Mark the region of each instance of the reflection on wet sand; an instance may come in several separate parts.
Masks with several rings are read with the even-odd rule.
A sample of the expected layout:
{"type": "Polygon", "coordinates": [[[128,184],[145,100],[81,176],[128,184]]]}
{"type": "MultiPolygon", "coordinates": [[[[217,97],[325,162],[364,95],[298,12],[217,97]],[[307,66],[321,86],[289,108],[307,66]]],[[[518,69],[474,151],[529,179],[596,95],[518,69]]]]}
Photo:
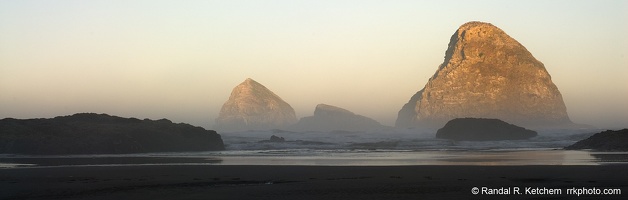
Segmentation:
{"type": "Polygon", "coordinates": [[[591,152],[590,154],[595,158],[598,163],[609,164],[623,164],[628,163],[628,152],[591,152]]]}
{"type": "Polygon", "coordinates": [[[590,155],[590,152],[580,151],[545,150],[541,151],[475,151],[471,152],[465,151],[441,151],[419,152],[380,152],[358,153],[331,153],[324,156],[276,156],[272,155],[262,156],[228,156],[220,157],[224,161],[218,164],[225,165],[316,165],[339,166],[392,166],[415,165],[476,165],[485,166],[500,165],[505,166],[528,165],[598,165],[598,159],[590,155]]]}
{"type": "Polygon", "coordinates": [[[513,166],[536,165],[589,165],[612,164],[628,164],[628,153],[619,153],[555,150],[514,150],[512,151],[330,151],[324,151],[291,153],[270,151],[206,152],[199,153],[177,154],[162,153],[153,155],[149,154],[135,155],[92,155],[70,156],[26,156],[8,155],[0,156],[0,168],[46,167],[77,166],[170,165],[272,165],[335,166],[401,166],[424,165],[458,165],[481,166],[513,166]]]}

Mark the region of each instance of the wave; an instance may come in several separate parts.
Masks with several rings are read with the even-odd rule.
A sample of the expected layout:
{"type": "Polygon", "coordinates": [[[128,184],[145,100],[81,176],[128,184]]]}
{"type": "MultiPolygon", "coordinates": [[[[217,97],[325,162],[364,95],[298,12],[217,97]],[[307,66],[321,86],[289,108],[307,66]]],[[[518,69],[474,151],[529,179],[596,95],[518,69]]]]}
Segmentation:
{"type": "Polygon", "coordinates": [[[224,133],[221,134],[227,150],[266,150],[299,149],[332,150],[339,149],[352,150],[350,149],[383,150],[497,150],[520,149],[561,149],[578,141],[589,137],[596,131],[592,130],[557,130],[539,131],[539,136],[525,140],[483,141],[457,141],[435,138],[435,131],[427,130],[404,129],[400,130],[392,130],[377,132],[340,132],[336,131],[328,132],[293,132],[277,130],[236,132],[224,133]],[[267,140],[273,135],[285,138],[286,142],[271,142],[267,140]]]}

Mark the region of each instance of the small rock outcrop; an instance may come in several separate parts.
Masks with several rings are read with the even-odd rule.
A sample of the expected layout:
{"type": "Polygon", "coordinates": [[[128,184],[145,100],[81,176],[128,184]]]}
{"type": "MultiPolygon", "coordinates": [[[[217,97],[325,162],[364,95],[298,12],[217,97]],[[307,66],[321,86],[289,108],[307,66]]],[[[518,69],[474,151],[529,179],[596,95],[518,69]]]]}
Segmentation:
{"type": "Polygon", "coordinates": [[[282,143],[286,142],[285,138],[274,135],[272,135],[268,140],[264,140],[257,142],[260,143],[282,143]]]}
{"type": "Polygon", "coordinates": [[[441,127],[448,121],[455,118],[473,117],[478,118],[498,118],[519,125],[530,127],[558,127],[574,125],[569,119],[561,93],[553,82],[543,63],[534,58],[532,54],[522,45],[499,28],[489,23],[477,22],[470,22],[461,26],[451,37],[444,61],[422,89],[412,96],[409,102],[399,111],[396,123],[396,127],[415,127],[434,128],[441,127]]]}
{"type": "Polygon", "coordinates": [[[589,149],[597,151],[628,151],[628,129],[616,130],[618,131],[609,130],[594,134],[594,135],[586,139],[579,141],[572,145],[564,148],[570,150],[576,150],[589,149]]]}
{"type": "Polygon", "coordinates": [[[467,141],[481,141],[504,140],[522,140],[537,136],[535,131],[530,130],[510,124],[498,119],[467,118],[458,118],[447,122],[445,126],[437,131],[436,138],[456,140],[467,141]]]}
{"type": "Polygon", "coordinates": [[[261,84],[249,78],[233,89],[229,99],[225,102],[220,111],[219,116],[216,120],[216,129],[222,131],[235,131],[260,130],[281,129],[293,124],[297,121],[294,109],[287,103],[278,96],[261,84]]]}
{"type": "Polygon", "coordinates": [[[286,141],[285,138],[274,135],[272,135],[269,140],[271,142],[284,142],[286,141]]]}
{"type": "Polygon", "coordinates": [[[57,117],[50,119],[24,119],[24,120],[8,118],[0,120],[0,153],[15,154],[114,154],[160,152],[205,151],[224,150],[224,145],[220,135],[213,131],[183,123],[176,124],[166,119],[156,120],[117,117],[104,114],[82,113],[69,116],[57,117]]]}
{"type": "Polygon", "coordinates": [[[345,109],[325,104],[318,104],[315,109],[313,116],[310,116],[301,118],[297,124],[293,125],[290,129],[294,130],[303,131],[369,131],[385,129],[387,127],[382,125],[377,121],[367,117],[355,114],[345,109]]]}

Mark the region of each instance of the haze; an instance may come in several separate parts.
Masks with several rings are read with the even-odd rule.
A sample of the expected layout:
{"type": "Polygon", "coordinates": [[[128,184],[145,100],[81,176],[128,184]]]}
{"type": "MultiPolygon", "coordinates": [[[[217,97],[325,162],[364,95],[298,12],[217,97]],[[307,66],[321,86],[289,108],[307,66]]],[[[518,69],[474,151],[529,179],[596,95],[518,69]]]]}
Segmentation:
{"type": "Polygon", "coordinates": [[[221,107],[234,87],[249,77],[263,84],[293,106],[298,118],[312,115],[316,104],[323,103],[338,106],[393,126],[399,110],[413,94],[422,88],[441,63],[450,37],[459,26],[468,21],[482,21],[492,23],[520,42],[546,67],[562,94],[572,121],[604,128],[628,127],[628,38],[628,1],[331,1],[285,1],[0,1],[0,118],[42,118],[84,112],[106,113],[119,116],[156,119],[165,118],[211,129],[221,107]]]}

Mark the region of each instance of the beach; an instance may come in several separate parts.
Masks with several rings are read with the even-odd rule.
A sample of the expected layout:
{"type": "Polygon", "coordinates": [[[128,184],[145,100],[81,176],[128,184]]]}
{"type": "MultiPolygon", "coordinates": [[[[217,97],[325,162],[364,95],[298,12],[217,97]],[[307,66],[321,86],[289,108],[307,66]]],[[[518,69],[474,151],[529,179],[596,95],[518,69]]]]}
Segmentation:
{"type": "Polygon", "coordinates": [[[537,199],[625,199],[628,186],[628,173],[625,173],[625,165],[562,166],[558,165],[528,166],[442,166],[436,165],[414,166],[307,166],[241,165],[237,166],[221,165],[163,165],[91,166],[32,167],[0,169],[0,199],[208,199],[441,199],[445,198],[454,199],[537,199]],[[603,195],[587,195],[567,194],[567,190],[575,188],[615,192],[619,189],[623,194],[603,195]],[[562,194],[548,194],[548,189],[560,189],[562,194]],[[474,187],[478,187],[478,194],[472,194],[474,187]],[[500,192],[509,191],[510,194],[496,194],[500,192]],[[525,193],[528,189],[537,194],[525,193]],[[519,190],[520,194],[513,194],[515,190],[519,190]]]}

